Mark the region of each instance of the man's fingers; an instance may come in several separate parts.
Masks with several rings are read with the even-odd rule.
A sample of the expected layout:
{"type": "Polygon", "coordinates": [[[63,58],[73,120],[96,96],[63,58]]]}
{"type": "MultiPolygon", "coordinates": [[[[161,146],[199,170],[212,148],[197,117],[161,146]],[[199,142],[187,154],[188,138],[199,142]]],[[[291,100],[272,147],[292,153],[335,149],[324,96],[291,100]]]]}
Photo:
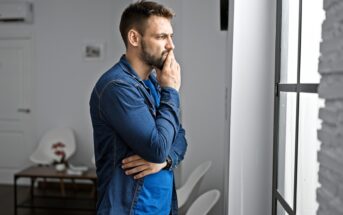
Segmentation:
{"type": "Polygon", "coordinates": [[[142,166],[138,166],[134,168],[127,170],[125,172],[126,175],[130,175],[142,172],[143,171],[145,171],[149,169],[149,166],[147,165],[140,165],[142,166]]]}
{"type": "Polygon", "coordinates": [[[127,163],[123,163],[122,166],[123,169],[128,169],[134,167],[140,166],[148,163],[144,160],[142,159],[140,159],[138,160],[132,161],[127,163]]]}
{"type": "Polygon", "coordinates": [[[134,177],[134,179],[137,179],[135,180],[145,177],[146,175],[150,175],[151,174],[151,170],[149,169],[144,171],[143,171],[138,174],[137,173],[134,177]]]}
{"type": "Polygon", "coordinates": [[[175,89],[178,91],[180,87],[180,79],[181,81],[180,72],[180,67],[178,63],[175,58],[173,50],[170,50],[167,56],[162,69],[162,72],[157,72],[157,80],[159,83],[161,87],[170,87],[175,89]]]}
{"type": "Polygon", "coordinates": [[[143,159],[139,156],[138,155],[134,155],[132,156],[126,157],[122,162],[122,166],[121,166],[126,175],[133,175],[134,179],[138,179],[154,173],[158,172],[164,167],[166,162],[162,163],[152,163],[147,161],[143,159]]]}
{"type": "Polygon", "coordinates": [[[156,163],[152,165],[151,164],[146,166],[145,170],[144,168],[144,171],[142,167],[142,171],[138,171],[139,173],[134,175],[134,179],[139,179],[151,174],[154,174],[158,172],[164,167],[165,167],[166,163],[166,162],[162,163],[156,163]]]}
{"type": "Polygon", "coordinates": [[[172,62],[173,58],[174,60],[174,54],[172,49],[170,52],[169,50],[167,57],[165,61],[164,66],[170,66],[172,62]]]}
{"type": "Polygon", "coordinates": [[[141,157],[137,155],[133,155],[133,156],[126,157],[126,158],[122,160],[122,162],[123,164],[131,162],[137,160],[141,159],[141,157]]]}

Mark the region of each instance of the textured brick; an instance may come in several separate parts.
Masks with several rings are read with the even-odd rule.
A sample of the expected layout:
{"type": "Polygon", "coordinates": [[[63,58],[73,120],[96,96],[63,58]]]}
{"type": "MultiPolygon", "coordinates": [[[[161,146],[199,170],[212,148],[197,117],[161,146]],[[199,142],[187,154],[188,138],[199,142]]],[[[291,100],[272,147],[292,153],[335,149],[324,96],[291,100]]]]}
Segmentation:
{"type": "Polygon", "coordinates": [[[335,176],[330,171],[325,174],[321,173],[319,175],[319,182],[321,185],[323,190],[325,190],[329,196],[334,197],[338,195],[339,193],[339,189],[338,191],[339,185],[335,180],[335,176]]]}
{"type": "Polygon", "coordinates": [[[338,123],[339,116],[339,112],[336,110],[331,110],[327,108],[320,108],[319,113],[319,118],[323,120],[324,122],[328,122],[329,123],[334,124],[338,123]]]}
{"type": "MultiPolygon", "coordinates": [[[[330,99],[343,99],[343,80],[342,82],[343,76],[343,72],[342,75],[326,75],[322,77],[318,90],[319,95],[321,98],[330,99]],[[336,76],[337,80],[334,79],[336,76]]],[[[343,60],[342,62],[342,69],[343,67],[343,60]]]]}
{"type": "MultiPolygon", "coordinates": [[[[318,152],[318,160],[320,163],[322,165],[329,169],[338,174],[343,175],[343,161],[340,153],[337,152],[337,150],[330,148],[332,149],[321,150],[324,148],[320,148],[322,149],[318,152]]],[[[335,177],[336,179],[338,178],[336,177],[335,177]]]]}
{"type": "Polygon", "coordinates": [[[326,99],[325,102],[325,109],[327,109],[331,111],[338,112],[343,112],[343,100],[341,99],[326,99]]]}
{"type": "Polygon", "coordinates": [[[341,37],[337,37],[329,40],[323,41],[320,45],[320,51],[322,55],[320,58],[321,59],[325,60],[338,56],[341,49],[342,51],[343,47],[343,40],[341,37]],[[332,56],[333,55],[335,56],[332,56]]]}
{"type": "Polygon", "coordinates": [[[320,164],[319,173],[318,172],[320,186],[317,190],[317,200],[319,204],[317,215],[343,215],[343,0],[324,0],[323,7],[326,13],[326,18],[322,25],[322,41],[320,45],[320,50],[321,54],[319,60],[318,71],[321,75],[321,79],[318,90],[319,96],[325,99],[325,106],[319,110],[319,117],[322,121],[322,126],[317,133],[318,139],[322,142],[317,158],[320,164]]]}
{"type": "Polygon", "coordinates": [[[342,1],[339,0],[325,0],[323,6],[325,10],[331,10],[329,9],[336,7],[334,6],[338,6],[336,5],[342,1]]]}

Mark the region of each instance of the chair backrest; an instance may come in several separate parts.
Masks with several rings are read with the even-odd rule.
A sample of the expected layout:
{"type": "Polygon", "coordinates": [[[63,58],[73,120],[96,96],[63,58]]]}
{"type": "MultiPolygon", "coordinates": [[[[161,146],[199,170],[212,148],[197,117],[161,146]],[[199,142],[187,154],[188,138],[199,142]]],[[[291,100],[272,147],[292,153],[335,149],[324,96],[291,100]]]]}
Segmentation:
{"type": "Polygon", "coordinates": [[[203,177],[212,165],[212,161],[206,161],[201,164],[195,169],[192,172],[189,176],[184,184],[180,188],[176,190],[177,194],[178,202],[178,207],[180,208],[185,205],[185,204],[189,198],[193,190],[196,186],[197,185],[199,185],[203,177]]]}
{"type": "Polygon", "coordinates": [[[53,148],[52,150],[52,145],[57,143],[60,142],[64,144],[66,146],[62,149],[64,150],[66,155],[65,158],[66,159],[70,158],[75,152],[76,148],[75,138],[74,133],[72,129],[63,127],[64,128],[57,128],[50,130],[46,133],[44,135],[41,139],[36,149],[30,157],[31,161],[37,164],[50,164],[55,160],[58,158],[55,154],[53,148]]]}
{"type": "Polygon", "coordinates": [[[220,197],[220,191],[216,189],[215,189],[208,191],[203,194],[196,199],[190,207],[187,212],[186,215],[207,215],[208,213],[213,207],[219,199],[220,197]]]}

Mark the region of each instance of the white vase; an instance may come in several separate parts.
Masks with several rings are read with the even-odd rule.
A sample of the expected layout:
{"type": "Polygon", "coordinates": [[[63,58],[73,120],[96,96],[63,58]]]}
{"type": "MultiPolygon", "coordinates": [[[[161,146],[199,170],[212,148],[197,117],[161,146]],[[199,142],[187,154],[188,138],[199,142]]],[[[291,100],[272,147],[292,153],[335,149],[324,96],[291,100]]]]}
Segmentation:
{"type": "Polygon", "coordinates": [[[60,163],[55,165],[55,169],[58,171],[64,171],[66,169],[66,165],[64,163],[60,163]]]}

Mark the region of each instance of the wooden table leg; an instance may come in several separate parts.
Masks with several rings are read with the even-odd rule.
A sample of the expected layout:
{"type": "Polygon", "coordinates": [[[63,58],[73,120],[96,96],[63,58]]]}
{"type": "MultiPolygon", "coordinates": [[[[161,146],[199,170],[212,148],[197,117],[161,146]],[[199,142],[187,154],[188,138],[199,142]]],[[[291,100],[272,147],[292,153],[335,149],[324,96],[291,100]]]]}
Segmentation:
{"type": "Polygon", "coordinates": [[[36,178],[35,177],[31,177],[30,179],[31,181],[30,190],[30,194],[32,201],[34,197],[34,185],[36,178]]]}
{"type": "Polygon", "coordinates": [[[65,196],[65,192],[64,181],[61,177],[60,180],[60,187],[62,195],[65,196]]]}
{"type": "Polygon", "coordinates": [[[18,177],[14,176],[14,215],[17,215],[17,178],[18,177]]]}

